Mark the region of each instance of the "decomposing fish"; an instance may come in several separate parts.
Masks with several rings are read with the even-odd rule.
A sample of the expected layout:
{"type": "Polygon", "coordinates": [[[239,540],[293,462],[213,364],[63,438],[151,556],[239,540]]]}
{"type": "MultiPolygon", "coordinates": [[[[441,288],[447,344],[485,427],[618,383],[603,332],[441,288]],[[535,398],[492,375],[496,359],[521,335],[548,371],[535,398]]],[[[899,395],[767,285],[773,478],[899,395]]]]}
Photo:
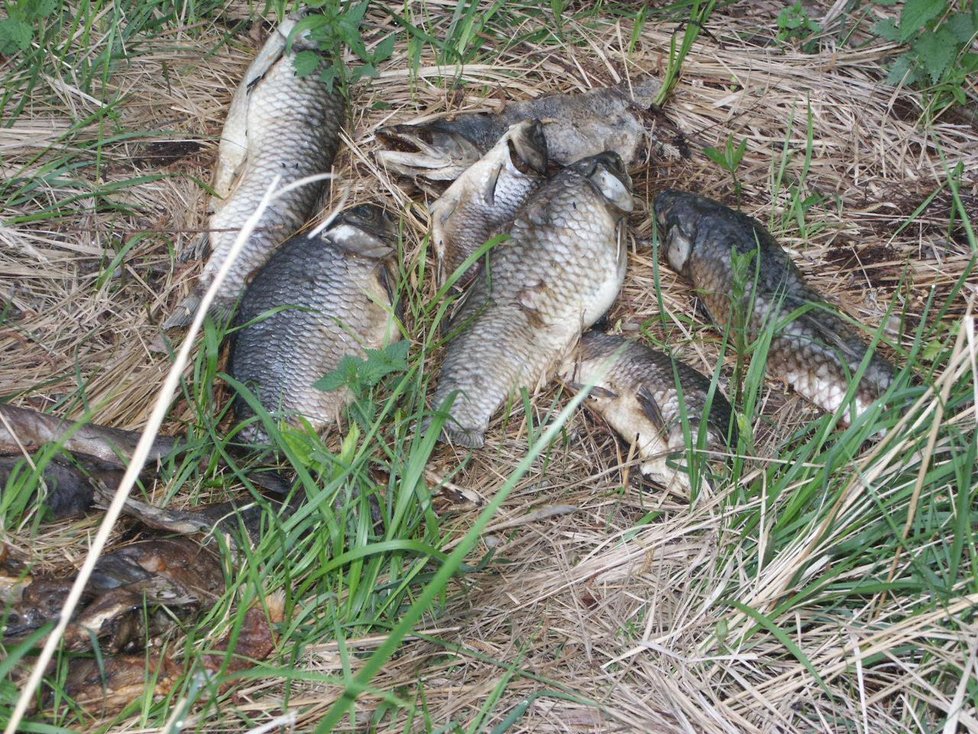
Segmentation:
{"type": "MultiPolygon", "coordinates": [[[[327,392],[316,388],[314,383],[337,368],[344,356],[363,357],[367,348],[380,348],[400,338],[393,304],[392,277],[387,260],[396,246],[396,225],[380,207],[365,204],[343,211],[323,234],[311,240],[303,235],[294,238],[277,250],[248,286],[238,312],[229,371],[236,380],[250,386],[266,410],[277,415],[289,416],[302,415],[318,428],[335,421],[352,396],[347,388],[327,392]]],[[[242,438],[254,443],[268,442],[264,431],[254,422],[243,430],[242,438]]],[[[239,420],[254,415],[246,400],[239,395],[235,404],[239,420]]]]}
{"type": "MultiPolygon", "coordinates": [[[[188,325],[205,292],[224,263],[243,225],[256,208],[276,177],[281,177],[280,187],[312,175],[328,172],[339,146],[344,114],[344,101],[338,90],[331,90],[315,75],[303,77],[296,76],[295,54],[313,47],[301,34],[293,39],[291,49],[286,50],[286,41],[296,22],[289,18],[276,29],[246,73],[232,101],[220,142],[208,234],[210,255],[193,292],[164,324],[165,329],[188,325]]],[[[229,272],[210,310],[217,316],[229,315],[245,287],[248,276],[265,262],[273,250],[306,223],[323,186],[322,182],[306,184],[280,195],[269,205],[229,272]]]]}
{"type": "MultiPolygon", "coordinates": [[[[93,638],[107,639],[112,650],[122,650],[132,640],[144,634],[142,611],[145,607],[176,609],[186,607],[199,608],[213,603],[225,589],[223,569],[219,556],[189,538],[153,538],[124,546],[101,557],[83,594],[81,606],[66,630],[64,640],[69,649],[83,649],[89,647],[93,638]]],[[[35,575],[30,584],[23,589],[20,600],[8,613],[3,633],[5,640],[14,641],[57,618],[74,579],[70,577],[45,577],[35,575]]]]}
{"type": "MultiPolygon", "coordinates": [[[[546,179],[548,159],[542,124],[537,119],[513,124],[486,154],[457,178],[438,200],[431,205],[432,239],[438,263],[438,280],[443,283],[481,246],[511,222],[517,211],[533,191],[546,179]]],[[[473,265],[457,282],[463,287],[479,269],[473,265]]]]}
{"type": "Polygon", "coordinates": [[[643,113],[651,106],[661,87],[661,82],[655,77],[647,76],[631,84],[625,83],[580,94],[557,94],[526,101],[510,102],[500,113],[467,113],[411,124],[399,124],[380,128],[376,134],[389,148],[378,153],[379,160],[389,168],[403,175],[438,181],[452,181],[493,147],[514,123],[536,119],[542,120],[550,159],[562,166],[605,151],[614,151],[630,166],[645,155],[648,132],[643,113]]]}
{"type": "Polygon", "coordinates": [[[689,476],[683,471],[676,471],[670,464],[683,456],[687,446],[685,435],[689,434],[692,447],[698,446],[700,430],[705,430],[704,449],[709,452],[723,452],[729,450],[728,431],[736,443],[736,427],[731,425],[732,407],[718,388],[710,395],[711,380],[690,366],[644,344],[618,336],[591,331],[583,336],[574,352],[563,362],[559,370],[559,378],[574,390],[590,388],[587,405],[604,418],[612,428],[635,447],[643,474],[668,486],[674,483],[689,490],[689,476]]]}
{"type": "MultiPolygon", "coordinates": [[[[97,481],[112,486],[117,486],[123,475],[123,470],[93,457],[81,455],[69,458],[56,456],[50,458],[40,466],[34,461],[29,461],[21,454],[0,456],[0,495],[8,492],[12,482],[24,480],[44,489],[40,503],[47,519],[58,520],[82,515],[88,511],[92,505],[97,481]]],[[[38,498],[34,496],[31,503],[38,504],[38,498]]]]}
{"type": "MultiPolygon", "coordinates": [[[[34,449],[49,443],[59,443],[65,450],[94,457],[113,466],[126,467],[141,436],[139,432],[130,431],[95,425],[83,425],[79,427],[76,423],[28,409],[0,403],[0,453],[9,454],[34,449]]],[[[149,460],[158,460],[172,453],[176,447],[175,439],[159,435],[150,447],[149,460]]]]}
{"type": "MultiPolygon", "coordinates": [[[[839,315],[838,310],[808,285],[788,254],[758,221],[710,199],[685,192],[670,190],[660,193],[655,200],[656,217],[664,233],[664,257],[673,268],[692,283],[715,324],[722,329],[737,328],[738,318],[752,340],[769,324],[773,324],[773,335],[767,357],[767,370],[794,388],[798,393],[830,413],[839,409],[862,362],[867,358],[868,345],[851,325],[839,315]],[[735,299],[734,253],[751,258],[740,299],[735,299]]],[[[878,399],[894,380],[895,368],[876,352],[870,356],[851,405],[842,418],[848,423],[878,399]]]]}
{"type": "Polygon", "coordinates": [[[555,362],[613,303],[623,282],[627,257],[621,225],[625,213],[632,209],[631,182],[620,157],[611,151],[579,161],[561,170],[538,189],[517,214],[507,242],[491,251],[487,267],[479,276],[452,324],[457,333],[448,344],[433,401],[433,407],[444,410],[445,401],[454,396],[442,437],[465,447],[480,448],[492,415],[514,390],[546,380],[555,362]]]}

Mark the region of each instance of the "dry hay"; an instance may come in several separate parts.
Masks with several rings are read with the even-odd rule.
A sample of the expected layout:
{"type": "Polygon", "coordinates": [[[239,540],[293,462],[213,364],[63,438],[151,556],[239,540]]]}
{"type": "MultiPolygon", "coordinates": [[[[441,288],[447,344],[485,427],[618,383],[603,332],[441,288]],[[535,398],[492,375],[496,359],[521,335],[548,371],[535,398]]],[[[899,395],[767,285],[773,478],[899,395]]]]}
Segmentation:
{"type": "MultiPolygon", "coordinates": [[[[857,617],[798,620],[797,636],[824,679],[827,691],[772,637],[746,648],[719,646],[713,637],[737,619],[724,619],[713,603],[731,580],[742,583],[732,554],[724,517],[736,511],[713,497],[690,504],[637,486],[620,444],[591,415],[573,417],[564,439],[522,479],[485,540],[506,563],[464,581],[448,607],[428,623],[438,641],[411,639],[373,684],[385,691],[422,681],[432,721],[474,721],[511,664],[526,672],[511,679],[490,721],[529,700],[515,731],[784,731],[824,729],[852,720],[860,730],[899,731],[908,690],[943,712],[951,705],[946,693],[925,687],[920,668],[963,653],[943,624],[978,599],[964,596],[954,607],[893,625],[905,610],[867,608],[857,617]],[[860,660],[879,652],[891,662],[866,670],[860,660]],[[558,691],[576,692],[599,707],[568,701],[558,691]],[[660,516],[652,524],[635,525],[653,510],[660,516]]],[[[971,257],[960,231],[947,231],[951,194],[942,186],[950,167],[963,166],[961,194],[973,222],[978,220],[978,148],[974,123],[948,117],[924,132],[916,124],[922,104],[915,94],[881,84],[887,47],[834,48],[829,38],[815,55],[786,50],[757,29],[773,27],[778,4],[764,13],[752,4],[718,13],[685,61],[682,78],[658,123],[660,135],[684,141],[693,154],[680,160],[657,153],[633,175],[639,208],[630,220],[636,237],[626,284],[610,320],[628,334],[642,330],[706,372],[714,368],[719,339],[695,312],[690,292],[667,267],[659,269],[664,310],[660,312],[649,248],[651,201],[658,190],[673,185],[736,203],[732,179],[699,153],[703,147],[746,138],[739,206],[770,225],[810,279],[854,316],[876,327],[893,299],[910,318],[893,322],[890,337],[908,346],[917,313],[933,288],[946,294],[971,257]],[[788,184],[797,184],[800,197],[821,194],[824,202],[808,211],[805,232],[788,216],[788,184]],[[936,190],[936,200],[907,228],[896,227],[936,190]],[[772,185],[786,150],[791,154],[778,191],[772,185]],[[810,161],[803,176],[808,121],[812,139],[810,161]]],[[[266,30],[256,24],[249,35],[222,46],[223,27],[177,31],[160,48],[139,49],[107,79],[103,97],[124,94],[118,129],[86,126],[65,141],[61,133],[99,104],[63,79],[50,79],[36,97],[56,96],[60,104],[38,104],[0,135],[4,176],[36,177],[38,188],[0,222],[0,292],[15,316],[0,327],[3,396],[75,417],[90,405],[98,422],[134,429],[144,422],[170,362],[167,355],[151,349],[160,323],[188,290],[201,264],[178,262],[174,254],[192,246],[205,222],[203,182],[209,181],[219,132],[231,93],[266,30]],[[45,177],[38,151],[108,136],[120,130],[167,131],[104,145],[99,166],[81,169],[73,181],[45,177]],[[163,175],[112,194],[116,210],[93,210],[90,197],[81,196],[38,223],[14,221],[56,201],[134,177],[163,175]],[[110,278],[101,274],[118,257],[110,278]]],[[[323,212],[343,201],[381,200],[404,213],[404,258],[417,258],[427,229],[425,194],[376,166],[376,126],[438,112],[491,108],[506,99],[585,89],[664,70],[674,24],[646,25],[633,52],[630,21],[563,27],[577,45],[516,46],[486,64],[440,65],[428,54],[412,73],[403,43],[375,80],[357,89],[346,146],[335,163],[338,178],[323,212]]],[[[471,495],[490,497],[524,456],[528,428],[518,405],[510,421],[496,421],[486,444],[451,481],[471,495]]],[[[779,443],[817,414],[815,409],[772,382],[766,392],[756,460],[776,460],[779,443]]],[[[340,692],[307,684],[293,687],[290,703],[308,724],[324,712],[340,692]]],[[[242,712],[278,711],[281,683],[272,681],[241,690],[236,703],[242,712]]],[[[783,592],[783,579],[769,567],[749,602],[768,609],[783,592]]],[[[340,671],[335,645],[307,650],[301,664],[315,671],[340,671]]],[[[453,3],[430,2],[423,25],[433,36],[445,32],[453,3]]],[[[548,388],[535,397],[538,425],[563,398],[548,388]]],[[[430,472],[438,477],[454,470],[460,457],[445,447],[430,472]]],[[[789,568],[806,550],[803,543],[778,561],[789,568]]],[[[424,299],[435,294],[432,283],[413,283],[424,299]]],[[[963,712],[960,725],[978,732],[974,715],[963,712]]],[[[453,521],[461,534],[471,519],[463,512],[453,521]]],[[[359,705],[367,713],[376,701],[366,695],[359,705]]],[[[178,405],[175,424],[192,413],[178,405]]],[[[370,21],[390,25],[379,12],[370,21]]]]}

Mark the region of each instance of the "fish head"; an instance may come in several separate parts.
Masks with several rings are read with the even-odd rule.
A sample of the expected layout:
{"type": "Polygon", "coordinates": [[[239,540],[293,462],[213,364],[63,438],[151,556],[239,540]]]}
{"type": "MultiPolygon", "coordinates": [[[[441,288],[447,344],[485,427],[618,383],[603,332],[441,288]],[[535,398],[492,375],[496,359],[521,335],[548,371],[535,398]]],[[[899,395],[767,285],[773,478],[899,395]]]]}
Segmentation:
{"type": "Polygon", "coordinates": [[[596,190],[600,192],[608,202],[623,212],[631,212],[634,206],[631,190],[632,183],[624,163],[619,155],[612,151],[605,151],[596,155],[584,158],[568,166],[589,180],[596,190]]]}
{"type": "Polygon", "coordinates": [[[397,234],[397,221],[381,207],[373,204],[361,204],[342,211],[323,235],[335,244],[354,254],[369,258],[381,259],[391,254],[397,234]]]}
{"type": "Polygon", "coordinates": [[[377,156],[380,162],[401,175],[424,178],[437,181],[453,181],[482,156],[480,149],[462,134],[437,122],[430,124],[402,124],[383,127],[377,130],[377,137],[387,146],[386,150],[378,151],[377,156]]]}
{"type": "Polygon", "coordinates": [[[701,197],[685,192],[668,189],[658,194],[654,202],[655,217],[663,236],[663,252],[671,267],[679,273],[683,273],[693,248],[696,234],[696,226],[701,217],[701,197]]]}
{"type": "Polygon", "coordinates": [[[511,162],[520,172],[531,176],[535,174],[542,176],[546,175],[549,162],[549,157],[546,139],[541,121],[537,119],[520,122],[510,127],[506,137],[511,162]]]}

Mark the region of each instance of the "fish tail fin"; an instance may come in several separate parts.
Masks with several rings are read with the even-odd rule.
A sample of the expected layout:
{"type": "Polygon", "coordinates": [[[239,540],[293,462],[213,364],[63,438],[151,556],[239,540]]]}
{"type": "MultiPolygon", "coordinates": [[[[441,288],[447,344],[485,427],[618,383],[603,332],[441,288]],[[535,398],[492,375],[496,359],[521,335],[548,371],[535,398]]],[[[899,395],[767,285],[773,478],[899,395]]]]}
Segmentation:
{"type": "Polygon", "coordinates": [[[180,262],[188,262],[194,260],[203,260],[208,254],[210,250],[209,238],[207,232],[202,232],[199,236],[182,249],[178,257],[180,262]]]}
{"type": "Polygon", "coordinates": [[[470,449],[479,449],[483,447],[485,442],[485,432],[479,429],[468,428],[464,428],[453,423],[450,423],[443,426],[441,440],[455,445],[470,449]]]}
{"type": "MultiPolygon", "coordinates": [[[[188,327],[201,306],[202,294],[196,290],[185,298],[170,317],[162,324],[163,331],[188,327]]],[[[217,325],[225,325],[229,322],[235,311],[235,302],[215,299],[208,310],[208,314],[217,325]]]]}
{"type": "Polygon", "coordinates": [[[196,290],[184,299],[172,314],[163,322],[162,327],[165,331],[189,326],[201,303],[201,296],[196,290]]]}

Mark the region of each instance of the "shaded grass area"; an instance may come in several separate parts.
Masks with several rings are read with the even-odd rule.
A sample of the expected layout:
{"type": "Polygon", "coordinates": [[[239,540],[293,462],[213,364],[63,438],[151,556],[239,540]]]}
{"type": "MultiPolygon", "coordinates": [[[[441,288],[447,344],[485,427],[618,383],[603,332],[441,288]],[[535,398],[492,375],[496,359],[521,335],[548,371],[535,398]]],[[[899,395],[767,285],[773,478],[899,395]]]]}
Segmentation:
{"type": "MultiPolygon", "coordinates": [[[[182,621],[152,646],[173,653],[180,670],[172,689],[157,700],[150,689],[121,714],[100,719],[65,695],[66,655],[47,680],[44,709],[24,731],[158,727],[185,715],[193,730],[250,730],[286,715],[304,728],[424,731],[531,731],[618,728],[704,731],[839,730],[977,730],[975,670],[976,388],[974,319],[975,189],[974,128],[878,118],[882,57],[855,46],[850,55],[762,55],[776,33],[720,4],[687,55],[666,113],[694,149],[692,160],[655,158],[634,176],[640,202],[676,183],[732,202],[761,217],[792,249],[819,286],[840,299],[907,371],[881,408],[846,430],[763,379],[764,342],[734,344],[704,323],[688,291],[657,259],[657,236],[646,211],[631,221],[639,239],[613,325],[677,351],[717,378],[736,404],[742,441],[725,477],[692,501],[640,486],[626,448],[555,389],[512,401],[509,414],[494,423],[490,448],[468,457],[434,446],[434,430],[418,432],[450,299],[430,285],[422,196],[373,166],[371,130],[391,116],[473,107],[489,97],[570,89],[643,70],[664,73],[692,4],[637,11],[629,5],[433,4],[370,10],[362,33],[369,47],[396,30],[397,49],[374,85],[355,88],[350,152],[337,164],[355,198],[381,190],[405,208],[398,287],[411,349],[406,362],[376,385],[362,384],[344,427],[320,440],[303,431],[272,431],[297,477],[303,508],[287,519],[270,511],[262,541],[239,557],[223,546],[229,590],[203,617],[182,621]],[[204,675],[204,656],[246,629],[245,612],[277,592],[285,594],[276,654],[242,670],[204,675]],[[889,131],[904,156],[851,146],[851,130],[834,124],[820,94],[860,129],[889,131]],[[745,139],[741,159],[724,170],[695,151],[745,139]],[[482,510],[444,505],[441,486],[484,502],[482,510]],[[868,88],[868,102],[849,100],[833,84],[868,88]],[[793,110],[775,128],[761,106],[793,110]]],[[[4,300],[4,398],[131,427],[140,425],[169,357],[148,348],[157,323],[185,285],[175,260],[203,224],[202,198],[227,98],[263,31],[244,6],[157,4],[122,15],[117,5],[69,7],[48,19],[29,52],[5,59],[2,110],[11,152],[4,162],[0,287],[4,300]],[[160,95],[155,106],[141,101],[147,88],[160,95]]],[[[229,443],[220,331],[210,328],[201,341],[170,429],[188,433],[188,450],[142,489],[146,500],[184,507],[242,492],[264,502],[229,443]]],[[[38,563],[79,562],[92,521],[51,529],[40,524],[27,498],[37,487],[36,473],[25,470],[2,494],[4,541],[38,563]]],[[[4,652],[0,721],[17,693],[7,674],[36,641],[4,652]]],[[[920,111],[920,97],[904,89],[901,104],[920,111]]]]}

